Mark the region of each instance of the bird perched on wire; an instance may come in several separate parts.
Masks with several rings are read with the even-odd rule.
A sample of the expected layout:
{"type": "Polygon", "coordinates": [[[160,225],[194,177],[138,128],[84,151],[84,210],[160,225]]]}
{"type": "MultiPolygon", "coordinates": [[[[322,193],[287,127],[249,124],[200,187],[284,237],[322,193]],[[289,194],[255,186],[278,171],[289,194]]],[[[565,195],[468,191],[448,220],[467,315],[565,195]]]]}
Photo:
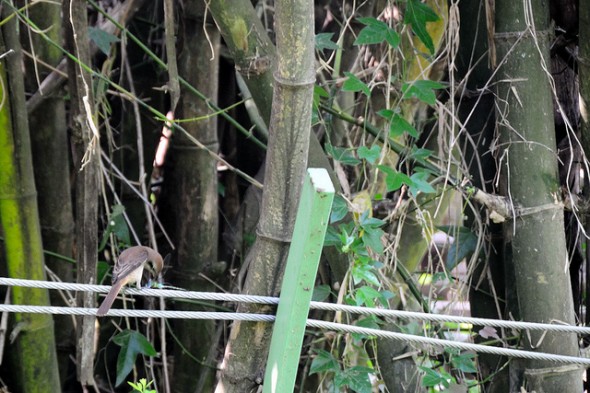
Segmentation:
{"type": "Polygon", "coordinates": [[[97,316],[104,316],[110,309],[116,297],[123,286],[136,284],[137,288],[140,289],[141,281],[145,267],[156,278],[162,270],[164,262],[162,256],[156,251],[151,248],[143,246],[135,246],[127,249],[122,252],[114,266],[112,280],[112,287],[98,309],[97,316]]]}

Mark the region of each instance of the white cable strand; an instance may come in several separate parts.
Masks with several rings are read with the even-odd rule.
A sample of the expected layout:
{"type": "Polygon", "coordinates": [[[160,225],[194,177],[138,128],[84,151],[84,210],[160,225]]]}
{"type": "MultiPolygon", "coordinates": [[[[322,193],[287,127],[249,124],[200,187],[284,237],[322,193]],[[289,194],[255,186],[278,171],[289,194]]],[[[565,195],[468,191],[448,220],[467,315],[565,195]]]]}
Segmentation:
{"type": "MultiPolygon", "coordinates": [[[[169,298],[179,298],[195,300],[205,300],[267,304],[279,304],[279,298],[250,295],[241,295],[218,293],[200,292],[177,290],[144,288],[140,289],[132,288],[124,288],[120,292],[129,295],[149,296],[169,298]]],[[[0,285],[52,289],[57,289],[103,293],[108,293],[112,286],[71,283],[65,283],[29,280],[0,277],[0,285]]]]}
{"type": "Polygon", "coordinates": [[[455,348],[460,350],[471,351],[521,358],[550,361],[561,363],[576,364],[590,366],[590,358],[577,357],[536,352],[489,346],[478,344],[458,342],[435,338],[425,337],[361,327],[353,326],[330,322],[315,320],[307,320],[307,326],[335,331],[347,332],[398,340],[427,345],[446,348],[446,347],[455,348]]]}
{"type": "MultiPolygon", "coordinates": [[[[380,337],[430,346],[455,348],[462,350],[493,354],[504,356],[548,361],[552,362],[590,366],[590,358],[585,358],[519,350],[446,340],[367,328],[316,320],[308,320],[306,326],[315,328],[380,337]]],[[[201,319],[275,322],[275,315],[213,312],[166,311],[150,310],[134,310],[110,309],[107,315],[114,317],[137,317],[201,319]]],[[[0,305],[0,312],[38,313],[49,314],[86,315],[96,315],[97,309],[75,308],[69,307],[31,306],[7,305],[0,305]]]]}
{"type": "Polygon", "coordinates": [[[393,310],[344,305],[337,305],[329,303],[317,302],[312,301],[309,306],[313,309],[317,309],[333,311],[343,311],[356,314],[371,315],[409,319],[414,319],[426,321],[462,323],[476,325],[531,330],[540,330],[569,333],[590,334],[590,327],[575,326],[564,324],[551,324],[531,322],[522,322],[470,317],[457,316],[438,314],[433,314],[400,310],[393,310]]]}
{"type": "MultiPolygon", "coordinates": [[[[176,311],[166,310],[166,311],[152,310],[110,309],[106,315],[112,317],[164,318],[185,319],[205,319],[228,320],[251,321],[275,322],[275,315],[224,312],[208,312],[186,311],[176,311]]],[[[47,306],[13,305],[0,305],[0,312],[33,313],[73,315],[96,316],[97,308],[83,308],[67,307],[47,306]]]]}
{"type": "MultiPolygon", "coordinates": [[[[330,311],[339,311],[367,315],[376,315],[386,317],[409,319],[415,319],[425,321],[462,323],[485,326],[507,328],[582,334],[590,334],[590,327],[576,326],[571,325],[513,321],[435,314],[398,310],[393,310],[334,304],[312,301],[309,308],[330,311]]],[[[125,288],[122,293],[133,295],[202,300],[251,303],[277,305],[280,298],[261,296],[188,291],[176,290],[143,288],[139,290],[134,288],[125,288]]],[[[26,280],[0,277],[0,285],[83,291],[106,293],[110,290],[111,286],[26,280]]]]}

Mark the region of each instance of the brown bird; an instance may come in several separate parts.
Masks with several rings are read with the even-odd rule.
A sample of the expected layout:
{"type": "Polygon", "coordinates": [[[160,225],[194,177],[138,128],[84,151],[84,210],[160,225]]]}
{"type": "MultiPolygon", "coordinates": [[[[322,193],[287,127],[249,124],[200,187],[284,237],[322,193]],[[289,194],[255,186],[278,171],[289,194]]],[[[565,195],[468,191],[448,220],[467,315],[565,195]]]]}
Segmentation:
{"type": "Polygon", "coordinates": [[[135,284],[139,290],[144,269],[147,268],[156,278],[163,268],[163,258],[158,252],[148,247],[142,246],[134,246],[123,251],[120,255],[113,269],[112,286],[110,290],[97,311],[97,316],[102,316],[106,315],[119,292],[124,285],[130,285],[135,284]]]}

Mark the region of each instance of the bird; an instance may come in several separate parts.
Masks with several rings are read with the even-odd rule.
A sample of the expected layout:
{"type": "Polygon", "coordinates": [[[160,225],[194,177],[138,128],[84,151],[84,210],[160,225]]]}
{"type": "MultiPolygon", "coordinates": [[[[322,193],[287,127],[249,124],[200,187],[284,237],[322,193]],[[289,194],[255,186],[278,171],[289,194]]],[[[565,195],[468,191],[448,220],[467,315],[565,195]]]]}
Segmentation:
{"type": "Polygon", "coordinates": [[[147,268],[156,278],[162,270],[164,262],[162,256],[156,251],[151,248],[144,246],[134,246],[123,251],[116,262],[113,270],[112,287],[98,309],[96,315],[100,317],[106,315],[113,303],[116,297],[123,286],[136,284],[137,288],[140,289],[144,268],[147,268]]]}

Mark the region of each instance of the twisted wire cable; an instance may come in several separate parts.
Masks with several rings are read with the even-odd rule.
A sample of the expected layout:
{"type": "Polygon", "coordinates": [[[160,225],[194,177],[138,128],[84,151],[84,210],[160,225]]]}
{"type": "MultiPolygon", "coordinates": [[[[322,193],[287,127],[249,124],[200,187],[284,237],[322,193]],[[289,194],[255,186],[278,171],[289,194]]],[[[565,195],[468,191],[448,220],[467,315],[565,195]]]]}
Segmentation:
{"type": "MultiPolygon", "coordinates": [[[[569,356],[482,345],[413,335],[408,334],[361,327],[331,322],[310,319],[305,323],[308,327],[348,333],[355,333],[370,336],[396,340],[424,346],[431,346],[445,348],[453,348],[461,350],[482,353],[494,354],[502,356],[549,361],[558,363],[584,365],[590,367],[590,358],[569,356]]],[[[275,315],[222,312],[205,312],[142,310],[132,310],[110,309],[107,316],[132,317],[173,318],[194,319],[206,319],[252,321],[275,322],[275,315]]],[[[97,309],[76,308],[70,307],[34,306],[0,305],[0,312],[41,313],[76,315],[87,315],[92,316],[96,314],[97,309]]]]}
{"type": "MultiPolygon", "coordinates": [[[[456,316],[399,310],[394,310],[335,304],[312,301],[309,308],[327,311],[344,312],[366,315],[373,315],[385,317],[420,320],[424,321],[461,323],[484,326],[529,330],[534,330],[581,334],[590,334],[590,327],[568,325],[561,323],[543,323],[501,320],[493,319],[456,316]]],[[[187,291],[179,290],[141,288],[143,289],[125,288],[122,293],[132,295],[201,300],[250,303],[278,305],[279,298],[273,297],[250,295],[187,291]]],[[[16,279],[0,277],[0,285],[81,291],[87,291],[99,293],[106,293],[110,290],[111,286],[70,283],[65,283],[16,279]]]]}

